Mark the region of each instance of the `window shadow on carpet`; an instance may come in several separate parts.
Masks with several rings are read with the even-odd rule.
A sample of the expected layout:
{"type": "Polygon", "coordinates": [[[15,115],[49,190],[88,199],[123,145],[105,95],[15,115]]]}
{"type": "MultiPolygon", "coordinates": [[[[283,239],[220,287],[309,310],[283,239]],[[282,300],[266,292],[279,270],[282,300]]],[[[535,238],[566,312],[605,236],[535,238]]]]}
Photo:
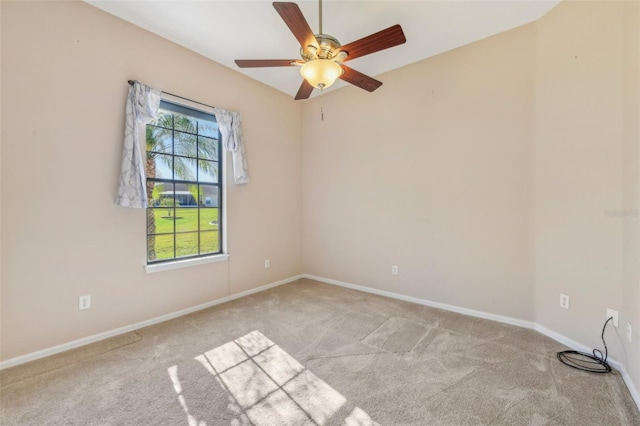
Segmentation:
{"type": "MultiPolygon", "coordinates": [[[[257,330],[194,358],[227,395],[227,406],[223,408],[227,416],[233,412],[233,419],[226,418],[231,425],[320,425],[337,424],[349,426],[363,425],[378,425],[363,410],[348,403],[345,397],[311,372],[281,348],[257,330]]],[[[178,365],[174,365],[167,370],[180,404],[185,412],[190,426],[205,426],[207,422],[190,409],[191,399],[199,399],[194,404],[201,405],[204,395],[188,396],[184,391],[178,365]]]]}

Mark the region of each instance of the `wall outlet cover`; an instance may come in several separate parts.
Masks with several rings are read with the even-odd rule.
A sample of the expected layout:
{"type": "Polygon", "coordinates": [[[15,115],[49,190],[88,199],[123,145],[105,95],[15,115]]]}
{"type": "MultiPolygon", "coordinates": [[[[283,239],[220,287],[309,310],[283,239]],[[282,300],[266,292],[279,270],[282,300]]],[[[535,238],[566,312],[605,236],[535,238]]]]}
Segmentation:
{"type": "Polygon", "coordinates": [[[611,323],[614,327],[618,328],[619,324],[618,319],[618,311],[608,308],[606,312],[606,319],[613,318],[613,321],[612,319],[611,323]]]}
{"type": "Polygon", "coordinates": [[[84,295],[79,297],[79,310],[85,310],[90,308],[91,306],[91,296],[89,295],[84,295]]]}
{"type": "Polygon", "coordinates": [[[560,294],[560,307],[568,310],[569,308],[569,296],[564,294],[560,294]]]}

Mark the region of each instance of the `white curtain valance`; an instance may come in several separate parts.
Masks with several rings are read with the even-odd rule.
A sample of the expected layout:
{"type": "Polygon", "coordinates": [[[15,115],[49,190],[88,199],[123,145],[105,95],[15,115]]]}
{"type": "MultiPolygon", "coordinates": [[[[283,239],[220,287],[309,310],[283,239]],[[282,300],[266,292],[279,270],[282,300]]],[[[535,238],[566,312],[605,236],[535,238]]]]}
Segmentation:
{"type": "Polygon", "coordinates": [[[148,204],[146,186],[145,163],[142,156],[139,138],[139,124],[143,125],[157,117],[162,92],[135,81],[130,86],[126,105],[124,142],[120,177],[116,204],[124,207],[139,208],[146,208],[148,204]]]}
{"type": "Polygon", "coordinates": [[[232,153],[232,166],[235,184],[245,184],[249,182],[248,168],[246,158],[245,148],[241,130],[241,122],[240,113],[226,110],[214,107],[214,111],[221,135],[224,148],[232,153]]]}
{"type": "MultiPolygon", "coordinates": [[[[130,87],[126,105],[124,142],[120,177],[116,204],[126,207],[137,208],[147,208],[148,204],[146,185],[145,161],[141,151],[139,137],[139,125],[143,125],[156,118],[158,113],[162,92],[135,81],[130,87]]],[[[217,108],[213,108],[221,134],[223,147],[232,153],[232,166],[235,184],[248,184],[249,178],[244,144],[241,131],[240,113],[217,108]]]]}

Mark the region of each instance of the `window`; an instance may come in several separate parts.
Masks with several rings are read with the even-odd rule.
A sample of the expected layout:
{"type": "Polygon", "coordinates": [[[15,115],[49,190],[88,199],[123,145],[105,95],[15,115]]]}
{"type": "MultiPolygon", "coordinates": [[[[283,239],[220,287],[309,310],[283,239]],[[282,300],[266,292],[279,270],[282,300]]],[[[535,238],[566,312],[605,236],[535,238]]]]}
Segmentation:
{"type": "Polygon", "coordinates": [[[162,99],[157,119],[146,125],[146,177],[149,206],[147,210],[147,264],[208,256],[222,253],[223,244],[222,213],[222,158],[219,129],[213,114],[162,99]]]}

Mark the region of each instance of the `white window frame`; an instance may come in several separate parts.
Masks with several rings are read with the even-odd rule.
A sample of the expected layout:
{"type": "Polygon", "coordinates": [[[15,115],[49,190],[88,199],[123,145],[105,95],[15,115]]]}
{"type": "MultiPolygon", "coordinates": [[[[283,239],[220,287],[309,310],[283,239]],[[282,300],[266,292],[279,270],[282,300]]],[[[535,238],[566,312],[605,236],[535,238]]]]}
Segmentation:
{"type": "MultiPolygon", "coordinates": [[[[226,177],[227,173],[228,157],[226,150],[222,146],[221,153],[222,174],[220,174],[222,193],[222,210],[221,208],[222,219],[221,223],[223,231],[221,253],[189,259],[180,259],[159,263],[151,264],[147,264],[147,256],[146,243],[144,256],[145,262],[144,270],[148,273],[153,273],[219,262],[226,262],[229,257],[227,246],[228,236],[229,238],[227,223],[227,181],[226,177]]],[[[164,93],[162,93],[161,99],[166,101],[210,114],[215,115],[213,108],[175,96],[164,93]]],[[[146,125],[140,127],[140,140],[144,142],[143,151],[146,156],[146,125]]],[[[146,228],[146,211],[145,213],[145,230],[146,228]]],[[[220,139],[219,143],[223,143],[220,139]]]]}

